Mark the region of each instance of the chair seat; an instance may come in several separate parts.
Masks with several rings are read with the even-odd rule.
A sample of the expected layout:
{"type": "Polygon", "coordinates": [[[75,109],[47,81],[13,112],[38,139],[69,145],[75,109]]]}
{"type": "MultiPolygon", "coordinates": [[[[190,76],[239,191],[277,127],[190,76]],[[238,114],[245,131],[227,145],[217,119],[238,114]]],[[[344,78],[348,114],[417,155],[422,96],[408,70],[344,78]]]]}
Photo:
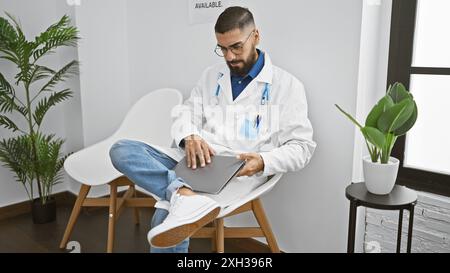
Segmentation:
{"type": "MultiPolygon", "coordinates": [[[[219,198],[212,196],[212,198],[217,200],[221,205],[222,209],[218,216],[219,217],[225,216],[241,206],[253,200],[258,198],[264,194],[270,191],[281,178],[283,174],[278,174],[269,178],[269,180],[264,182],[253,182],[256,187],[242,187],[241,185],[237,185],[228,189],[226,187],[223,191],[221,197],[219,193],[219,198]],[[235,196],[234,198],[230,198],[230,196],[235,196]]],[[[246,179],[243,179],[243,183],[250,182],[251,177],[246,179]]]]}
{"type": "Polygon", "coordinates": [[[64,164],[64,169],[72,178],[81,183],[92,186],[104,185],[122,176],[122,174],[115,169],[112,164],[109,155],[109,150],[115,141],[115,139],[110,138],[96,144],[71,155],[66,160],[64,164]]]}

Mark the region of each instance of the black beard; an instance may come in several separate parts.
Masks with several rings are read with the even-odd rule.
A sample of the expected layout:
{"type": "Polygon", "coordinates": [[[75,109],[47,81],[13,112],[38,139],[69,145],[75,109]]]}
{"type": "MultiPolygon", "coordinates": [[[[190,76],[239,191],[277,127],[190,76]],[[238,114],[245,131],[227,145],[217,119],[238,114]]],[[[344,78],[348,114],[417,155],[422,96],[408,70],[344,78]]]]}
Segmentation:
{"type": "Polygon", "coordinates": [[[242,77],[248,74],[248,73],[251,69],[255,63],[257,59],[257,51],[255,50],[249,57],[248,61],[227,62],[226,62],[232,74],[237,75],[242,77]],[[242,63],[244,64],[242,68],[234,67],[231,66],[230,63],[242,63]]]}

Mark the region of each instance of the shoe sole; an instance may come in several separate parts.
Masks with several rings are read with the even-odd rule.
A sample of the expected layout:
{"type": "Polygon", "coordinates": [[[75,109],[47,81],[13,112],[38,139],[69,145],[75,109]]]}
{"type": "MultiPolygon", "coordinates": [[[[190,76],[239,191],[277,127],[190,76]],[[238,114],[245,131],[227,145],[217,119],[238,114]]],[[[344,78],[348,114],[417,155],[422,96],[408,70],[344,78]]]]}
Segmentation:
{"type": "Polygon", "coordinates": [[[220,211],[220,207],[217,207],[206,215],[200,219],[192,223],[176,227],[154,236],[151,240],[151,244],[155,247],[163,248],[172,247],[177,245],[187,238],[192,236],[194,233],[207,224],[215,219],[218,215],[220,211]]]}

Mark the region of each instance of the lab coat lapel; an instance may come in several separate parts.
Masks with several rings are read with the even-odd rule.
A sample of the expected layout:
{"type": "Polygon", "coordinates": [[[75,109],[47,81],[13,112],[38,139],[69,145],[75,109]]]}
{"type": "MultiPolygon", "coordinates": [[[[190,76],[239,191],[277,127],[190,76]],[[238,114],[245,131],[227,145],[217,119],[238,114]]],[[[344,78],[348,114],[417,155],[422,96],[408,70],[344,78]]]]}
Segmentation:
{"type": "Polygon", "coordinates": [[[218,84],[219,84],[221,88],[221,92],[224,98],[226,99],[227,105],[229,105],[233,103],[233,100],[231,86],[231,82],[230,73],[228,67],[223,67],[220,72],[222,75],[218,80],[218,84]]]}
{"type": "Polygon", "coordinates": [[[264,53],[265,63],[263,68],[256,78],[255,77],[255,81],[260,82],[272,84],[273,74],[273,65],[271,61],[270,56],[266,53],[264,53]]]}
{"type": "Polygon", "coordinates": [[[255,92],[257,92],[259,96],[262,96],[262,94],[264,87],[263,84],[268,83],[270,84],[272,83],[273,73],[273,68],[271,60],[268,54],[264,52],[264,67],[255,79],[253,79],[236,99],[233,103],[239,103],[239,101],[243,100],[254,93],[255,92]],[[257,84],[261,82],[262,84],[257,84]]]}

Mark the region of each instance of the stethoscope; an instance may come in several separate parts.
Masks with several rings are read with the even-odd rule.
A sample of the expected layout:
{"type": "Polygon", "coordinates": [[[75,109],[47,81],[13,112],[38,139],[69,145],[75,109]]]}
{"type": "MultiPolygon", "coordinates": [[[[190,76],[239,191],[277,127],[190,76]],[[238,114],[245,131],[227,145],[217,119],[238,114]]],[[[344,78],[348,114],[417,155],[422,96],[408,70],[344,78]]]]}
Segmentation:
{"type": "MultiPolygon", "coordinates": [[[[269,83],[265,83],[264,90],[263,88],[260,104],[263,106],[270,101],[269,100],[270,87],[269,83]]],[[[219,103],[219,96],[221,91],[221,87],[219,83],[217,83],[217,85],[214,96],[212,97],[211,102],[212,105],[217,106],[219,103]]],[[[219,73],[218,80],[223,77],[223,73],[219,73]]]]}

